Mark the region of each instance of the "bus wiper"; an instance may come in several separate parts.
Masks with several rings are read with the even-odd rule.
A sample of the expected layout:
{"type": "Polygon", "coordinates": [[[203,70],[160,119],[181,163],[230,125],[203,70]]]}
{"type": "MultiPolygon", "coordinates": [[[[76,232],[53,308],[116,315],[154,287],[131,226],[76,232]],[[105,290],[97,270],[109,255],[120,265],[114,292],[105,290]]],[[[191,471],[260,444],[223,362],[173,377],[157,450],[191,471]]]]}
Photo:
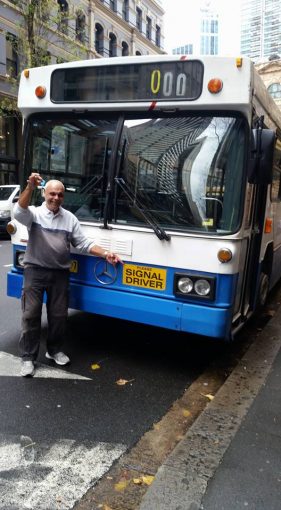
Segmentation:
{"type": "Polygon", "coordinates": [[[146,221],[152,228],[159,239],[169,241],[171,236],[167,234],[164,229],[157,224],[152,216],[147,209],[143,209],[142,205],[134,195],[126,183],[123,178],[115,177],[116,182],[121,188],[130,200],[132,200],[134,204],[137,209],[142,215],[146,221]]]}

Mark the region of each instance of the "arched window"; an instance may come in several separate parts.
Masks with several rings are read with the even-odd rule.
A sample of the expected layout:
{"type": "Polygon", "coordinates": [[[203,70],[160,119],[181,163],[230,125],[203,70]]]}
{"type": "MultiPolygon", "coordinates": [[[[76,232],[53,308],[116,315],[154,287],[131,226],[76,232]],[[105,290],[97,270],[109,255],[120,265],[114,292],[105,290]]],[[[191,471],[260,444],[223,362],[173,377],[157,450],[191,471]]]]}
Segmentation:
{"type": "Polygon", "coordinates": [[[122,43],[122,56],[128,56],[129,54],[129,48],[128,44],[124,41],[122,43]]]}
{"type": "Polygon", "coordinates": [[[68,19],[69,9],[68,4],[66,0],[57,0],[59,7],[59,13],[58,30],[60,31],[66,35],[68,34],[68,19]]]}
{"type": "Polygon", "coordinates": [[[76,13],[76,39],[82,43],[84,43],[86,38],[86,33],[85,29],[86,23],[86,18],[82,10],[78,10],[76,13]]]}
{"type": "Polygon", "coordinates": [[[279,83],[273,83],[268,87],[268,91],[273,98],[281,98],[281,84],[279,83]]]}
{"type": "Polygon", "coordinates": [[[95,28],[95,51],[101,55],[105,54],[104,53],[104,30],[102,26],[98,23],[96,23],[95,28]]]}
{"type": "Polygon", "coordinates": [[[136,52],[136,56],[141,56],[141,52],[137,50],[136,52]]]}
{"type": "Polygon", "coordinates": [[[110,33],[109,36],[109,57],[115,57],[117,54],[117,39],[115,35],[116,34],[110,33]]]}

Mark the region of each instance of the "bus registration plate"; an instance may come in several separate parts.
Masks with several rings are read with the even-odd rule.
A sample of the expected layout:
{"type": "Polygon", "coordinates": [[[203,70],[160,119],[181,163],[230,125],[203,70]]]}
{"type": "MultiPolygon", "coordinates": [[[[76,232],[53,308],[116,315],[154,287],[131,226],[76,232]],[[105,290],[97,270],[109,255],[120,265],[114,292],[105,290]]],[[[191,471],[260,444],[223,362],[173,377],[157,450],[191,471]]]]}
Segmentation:
{"type": "Polygon", "coordinates": [[[167,270],[151,267],[140,266],[127,264],[123,264],[123,277],[122,284],[127,285],[138,287],[151,289],[159,291],[164,291],[166,288],[166,278],[167,270]]]}

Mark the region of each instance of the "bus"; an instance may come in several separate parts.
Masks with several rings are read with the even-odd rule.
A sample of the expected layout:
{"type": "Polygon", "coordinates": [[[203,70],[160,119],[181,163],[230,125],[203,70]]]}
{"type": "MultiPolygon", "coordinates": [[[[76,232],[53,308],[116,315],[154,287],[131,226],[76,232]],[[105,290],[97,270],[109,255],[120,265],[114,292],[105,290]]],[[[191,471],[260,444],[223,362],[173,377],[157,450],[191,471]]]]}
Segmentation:
{"type": "MultiPolygon", "coordinates": [[[[231,340],[252,314],[264,304],[268,293],[281,277],[281,113],[268,93],[251,60],[245,57],[194,57],[158,55],[96,59],[25,69],[21,75],[18,98],[18,106],[24,119],[23,148],[20,175],[22,188],[31,172],[39,172],[45,181],[58,178],[65,186],[64,207],[76,215],[86,236],[105,249],[118,253],[124,262],[115,267],[100,258],[71,251],[70,308],[95,314],[216,339],[231,340]]],[[[28,242],[28,234],[24,226],[12,220],[8,228],[11,235],[13,254],[13,264],[7,278],[7,295],[17,298],[21,296],[24,251],[28,242]]],[[[44,191],[40,186],[33,195],[33,205],[42,204],[44,191]]]]}

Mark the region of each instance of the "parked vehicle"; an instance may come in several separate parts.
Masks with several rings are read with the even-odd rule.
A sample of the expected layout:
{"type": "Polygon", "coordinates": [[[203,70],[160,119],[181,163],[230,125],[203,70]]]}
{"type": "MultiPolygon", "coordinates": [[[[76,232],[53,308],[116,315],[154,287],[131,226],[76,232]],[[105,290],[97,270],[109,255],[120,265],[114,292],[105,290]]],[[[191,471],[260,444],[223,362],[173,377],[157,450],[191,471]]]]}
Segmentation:
{"type": "Polygon", "coordinates": [[[0,234],[7,234],[6,227],[7,223],[11,220],[11,214],[13,206],[14,200],[19,197],[20,190],[20,186],[16,184],[14,185],[1,185],[0,188],[0,234]]]}

